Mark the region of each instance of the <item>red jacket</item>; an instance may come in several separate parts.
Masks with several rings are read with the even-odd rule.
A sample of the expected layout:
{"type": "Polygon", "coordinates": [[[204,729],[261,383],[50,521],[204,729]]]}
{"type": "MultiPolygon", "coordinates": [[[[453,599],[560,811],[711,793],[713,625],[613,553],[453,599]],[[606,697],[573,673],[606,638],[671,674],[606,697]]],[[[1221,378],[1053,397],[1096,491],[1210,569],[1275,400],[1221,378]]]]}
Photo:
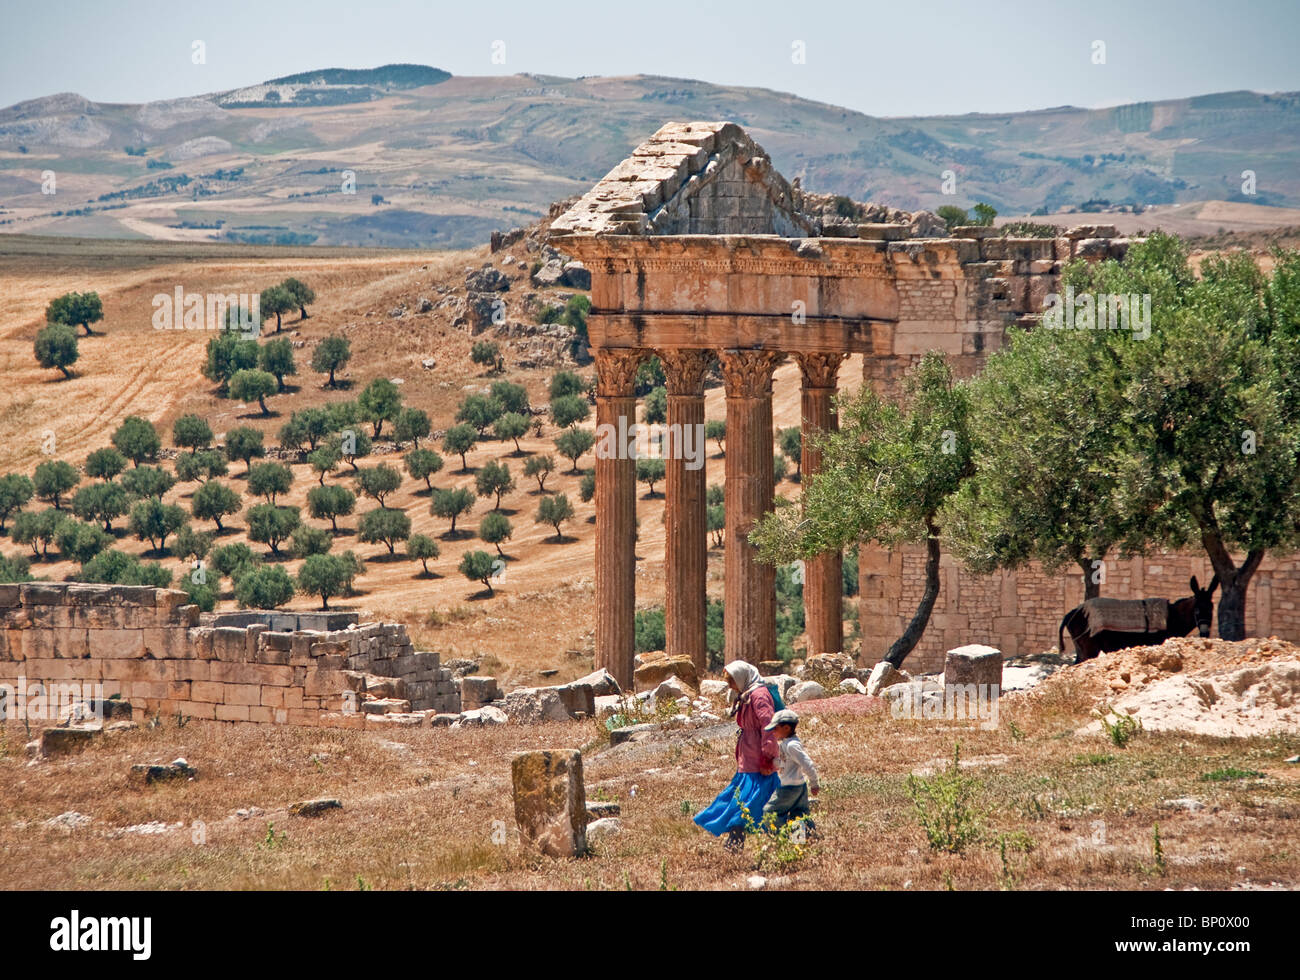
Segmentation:
{"type": "Polygon", "coordinates": [[[735,751],[738,773],[756,773],[766,775],[775,772],[775,761],[779,753],[778,742],[774,732],[764,731],[765,726],[772,720],[775,710],[771,694],[765,685],[761,684],[741,700],[735,718],[740,730],[735,751]]]}

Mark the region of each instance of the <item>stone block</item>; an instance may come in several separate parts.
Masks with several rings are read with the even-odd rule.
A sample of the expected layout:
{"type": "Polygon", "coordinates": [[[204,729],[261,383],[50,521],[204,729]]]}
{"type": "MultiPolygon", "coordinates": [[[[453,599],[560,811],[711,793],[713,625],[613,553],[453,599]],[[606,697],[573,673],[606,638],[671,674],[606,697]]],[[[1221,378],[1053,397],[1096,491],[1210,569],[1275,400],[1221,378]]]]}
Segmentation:
{"type": "Polygon", "coordinates": [[[267,707],[277,708],[281,708],[285,707],[284,699],[286,688],[277,686],[263,685],[260,689],[260,704],[267,707]]]}
{"type": "Polygon", "coordinates": [[[223,704],[216,704],[215,709],[215,718],[219,721],[235,721],[246,722],[250,720],[249,705],[223,704]]]}
{"type": "Polygon", "coordinates": [[[98,728],[45,728],[41,734],[39,754],[43,756],[52,757],[81,752],[101,733],[98,728]]]}
{"type": "Polygon", "coordinates": [[[278,649],[262,646],[256,651],[252,661],[257,664],[287,666],[291,663],[291,653],[289,649],[278,649]]]}
{"type": "MultiPolygon", "coordinates": [[[[605,668],[601,668],[576,680],[572,684],[585,684],[591,686],[594,696],[605,696],[621,694],[621,689],[616,679],[605,668]]],[[[464,696],[464,688],[461,695],[464,696]]]]}
{"type": "Polygon", "coordinates": [[[117,659],[127,659],[144,658],[145,648],[143,629],[93,629],[88,631],[87,640],[92,658],[117,659]]]}
{"type": "Polygon", "coordinates": [[[283,632],[270,630],[259,633],[261,649],[268,651],[275,651],[292,652],[293,636],[292,632],[283,632]]]}
{"type": "Polygon", "coordinates": [[[220,704],[225,702],[225,685],[220,683],[205,681],[194,681],[191,686],[191,700],[197,702],[220,704]]]}
{"type": "Polygon", "coordinates": [[[994,647],[978,644],[971,644],[947,650],[944,668],[944,687],[956,685],[985,685],[986,690],[995,685],[1001,690],[1003,662],[1001,652],[994,647]]]}
{"type": "Polygon", "coordinates": [[[534,724],[550,721],[567,721],[571,717],[557,688],[525,688],[507,693],[502,709],[511,720],[523,724],[534,724]]]}
{"type": "Polygon", "coordinates": [[[523,752],[512,759],[512,778],[515,815],[521,838],[546,855],[559,858],[580,856],[586,852],[586,807],[581,754],[576,749],[523,752]]]}
{"type": "Polygon", "coordinates": [[[225,696],[224,700],[226,704],[245,705],[252,706],[261,704],[261,687],[254,684],[226,684],[224,692],[225,696]]]}
{"type": "Polygon", "coordinates": [[[356,692],[363,690],[364,686],[363,682],[340,670],[315,670],[308,673],[304,687],[304,695],[308,697],[316,697],[337,695],[345,691],[356,692]]]}
{"type": "Polygon", "coordinates": [[[477,707],[491,702],[501,697],[502,693],[495,677],[465,676],[461,681],[461,699],[463,704],[472,707],[477,707]]]}
{"type": "Polygon", "coordinates": [[[568,714],[572,718],[580,717],[592,718],[595,713],[595,699],[594,690],[591,685],[574,682],[557,688],[568,714]]]}
{"type": "Polygon", "coordinates": [[[866,685],[865,693],[871,696],[876,696],[889,687],[899,684],[907,683],[910,679],[910,675],[893,667],[893,665],[883,660],[876,664],[872,670],[866,685]]]}
{"type": "Polygon", "coordinates": [[[265,623],[255,623],[249,625],[245,630],[245,648],[243,660],[248,663],[257,663],[257,654],[259,645],[258,636],[269,629],[265,623]]]}
{"type": "Polygon", "coordinates": [[[689,657],[679,656],[670,656],[665,653],[660,652],[640,655],[634,673],[634,689],[636,693],[653,690],[669,677],[675,676],[692,688],[698,689],[698,676],[694,662],[689,657]]]}
{"type": "Polygon", "coordinates": [[[213,630],[213,651],[214,659],[225,662],[236,663],[243,662],[247,648],[246,629],[231,627],[218,627],[213,630]]]}
{"type": "Polygon", "coordinates": [[[43,605],[60,605],[66,601],[68,586],[61,584],[37,582],[23,583],[19,586],[22,606],[27,607],[43,605]]]}

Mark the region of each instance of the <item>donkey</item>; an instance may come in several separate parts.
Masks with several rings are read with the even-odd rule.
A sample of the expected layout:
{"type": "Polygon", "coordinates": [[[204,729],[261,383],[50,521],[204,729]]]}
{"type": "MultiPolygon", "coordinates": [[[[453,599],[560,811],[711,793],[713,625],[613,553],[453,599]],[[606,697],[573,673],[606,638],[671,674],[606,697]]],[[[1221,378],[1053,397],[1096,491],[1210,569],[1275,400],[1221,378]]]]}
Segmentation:
{"type": "MultiPolygon", "coordinates": [[[[1094,658],[1101,652],[1111,652],[1138,646],[1156,645],[1171,637],[1187,636],[1195,626],[1201,637],[1209,637],[1213,612],[1212,595],[1220,582],[1216,573],[1207,589],[1200,589],[1195,575],[1189,580],[1193,595],[1168,602],[1166,629],[1153,631],[1128,631],[1105,629],[1092,635],[1089,629],[1089,615],[1094,612],[1096,600],[1088,600],[1066,613],[1058,631],[1058,649],[1064,654],[1063,639],[1064,632],[1068,627],[1076,652],[1075,664],[1094,658]]],[[[1131,600],[1136,605],[1144,600],[1131,600]]]]}

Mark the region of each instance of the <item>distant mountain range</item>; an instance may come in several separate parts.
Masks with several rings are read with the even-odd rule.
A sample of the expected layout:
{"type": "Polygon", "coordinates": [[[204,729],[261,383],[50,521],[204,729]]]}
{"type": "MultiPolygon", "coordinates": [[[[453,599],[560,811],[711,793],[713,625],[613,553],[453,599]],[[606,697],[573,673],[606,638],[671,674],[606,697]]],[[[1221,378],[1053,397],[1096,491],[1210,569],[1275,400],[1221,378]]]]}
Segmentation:
{"type": "Polygon", "coordinates": [[[463,77],[422,65],[392,65],[370,70],[327,69],[286,76],[232,91],[139,105],[96,103],[75,94],[52,95],[0,109],[0,232],[405,247],[461,247],[483,242],[491,230],[531,222],[545,213],[550,202],[584,191],[660,125],[669,120],[728,119],[741,125],[769,151],[778,169],[807,188],[914,209],[988,201],[1004,214],[1123,203],[1164,204],[1214,200],[1284,207],[1300,206],[1300,94],[1235,92],[1096,110],[1062,107],[1029,112],[883,119],[774,91],[650,76],[567,78],[531,75],[463,77]]]}

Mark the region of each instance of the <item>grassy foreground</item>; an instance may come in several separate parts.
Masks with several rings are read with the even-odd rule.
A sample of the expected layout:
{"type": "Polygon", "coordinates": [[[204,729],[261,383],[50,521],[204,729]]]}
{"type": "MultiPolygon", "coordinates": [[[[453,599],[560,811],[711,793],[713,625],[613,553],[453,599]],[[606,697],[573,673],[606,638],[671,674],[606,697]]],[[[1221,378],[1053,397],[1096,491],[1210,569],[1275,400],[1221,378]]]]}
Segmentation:
{"type": "Polygon", "coordinates": [[[12,722],[0,728],[0,851],[0,887],[91,889],[723,889],[744,888],[751,874],[791,876],[790,887],[816,889],[1213,889],[1299,886],[1300,767],[1282,761],[1300,751],[1300,735],[1231,740],[1144,731],[1120,748],[1104,734],[1075,734],[1089,719],[1095,698],[1076,679],[1059,675],[1030,694],[1004,696],[996,730],[961,722],[897,720],[886,710],[804,719],[803,740],[824,774],[816,820],[824,836],[812,843],[752,838],[744,855],[731,855],[690,821],[733,773],[728,729],[670,731],[654,742],[607,747],[593,721],[459,730],[410,729],[376,732],[162,723],[104,737],[82,754],[32,763],[24,749],[25,729],[12,722]],[[541,747],[584,747],[587,799],[620,802],[624,832],[596,845],[590,857],[569,861],[540,858],[521,847],[512,814],[508,764],[514,752],[541,747]],[[136,789],[126,779],[131,763],[170,761],[181,755],[200,770],[197,780],[136,789]],[[290,803],[320,796],[338,797],[344,807],[314,819],[289,815],[290,803]],[[45,822],[71,810],[92,819],[74,828],[45,822]],[[958,741],[962,767],[956,776],[950,766],[958,741]],[[931,848],[916,799],[929,814],[931,848]]]}

